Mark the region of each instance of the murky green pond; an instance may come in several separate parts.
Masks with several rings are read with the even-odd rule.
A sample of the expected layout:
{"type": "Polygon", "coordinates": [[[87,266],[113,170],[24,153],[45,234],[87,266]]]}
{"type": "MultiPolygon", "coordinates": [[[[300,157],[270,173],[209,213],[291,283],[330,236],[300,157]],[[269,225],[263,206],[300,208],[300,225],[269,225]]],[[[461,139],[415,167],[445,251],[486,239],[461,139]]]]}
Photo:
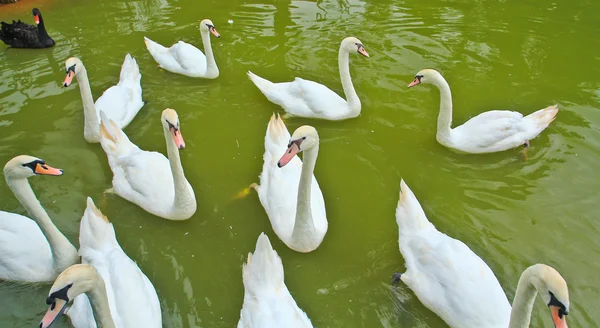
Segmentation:
{"type": "MultiPolygon", "coordinates": [[[[556,267],[569,283],[572,304],[568,322],[574,327],[596,327],[600,322],[597,306],[600,251],[598,204],[600,149],[600,74],[598,1],[505,2],[444,0],[422,1],[200,1],[196,0],[96,1],[25,1],[13,7],[0,7],[0,20],[22,19],[31,22],[30,9],[37,5],[42,11],[49,33],[57,43],[53,49],[36,50],[0,49],[0,165],[19,153],[35,155],[66,171],[61,178],[37,177],[29,181],[57,226],[76,245],[86,196],[91,196],[114,224],[120,245],[151,279],[160,297],[165,327],[235,327],[243,301],[242,264],[264,230],[283,259],[289,290],[317,327],[445,327],[443,321],[426,309],[406,286],[391,287],[391,273],[405,269],[398,248],[398,231],[394,216],[401,176],[406,180],[439,230],[465,242],[491,266],[511,300],[521,271],[537,261],[556,267]],[[322,83],[341,93],[337,64],[338,43],[349,34],[360,38],[372,58],[351,56],[351,73],[364,108],[359,118],[338,122],[293,118],[286,121],[290,131],[303,124],[315,125],[322,139],[315,174],[324,193],[330,228],[320,249],[307,255],[291,251],[276,237],[255,192],[238,200],[234,195],[257,179],[262,167],[263,137],[271,113],[283,111],[268,101],[246,77],[247,69],[275,81],[292,80],[296,75],[322,83]],[[102,192],[110,187],[112,174],[101,146],[84,141],[82,104],[77,84],[64,89],[64,61],[74,55],[85,62],[95,99],[118,80],[120,66],[127,51],[138,58],[146,104],[125,131],[140,148],[166,153],[159,113],[167,106],[178,110],[187,147],[181,154],[187,178],[195,189],[199,211],[187,222],[173,222],[154,217],[126,200],[102,192]],[[406,87],[418,70],[428,67],[438,68],[450,83],[455,98],[455,126],[487,109],[513,109],[528,113],[558,102],[561,110],[553,124],[533,142],[526,162],[518,149],[489,155],[465,155],[452,152],[435,142],[439,95],[432,86],[406,87]],[[201,46],[198,24],[202,18],[211,18],[222,38],[211,40],[221,75],[217,80],[193,79],[159,70],[143,44],[144,35],[167,46],[180,39],[201,46]]],[[[2,282],[0,286],[0,322],[2,327],[35,327],[46,310],[45,299],[50,284],[27,286],[2,282]]],[[[25,213],[3,181],[0,185],[0,209],[25,213]]],[[[546,306],[537,300],[531,327],[552,327],[546,306]]],[[[59,326],[70,326],[64,319],[59,326]]]]}

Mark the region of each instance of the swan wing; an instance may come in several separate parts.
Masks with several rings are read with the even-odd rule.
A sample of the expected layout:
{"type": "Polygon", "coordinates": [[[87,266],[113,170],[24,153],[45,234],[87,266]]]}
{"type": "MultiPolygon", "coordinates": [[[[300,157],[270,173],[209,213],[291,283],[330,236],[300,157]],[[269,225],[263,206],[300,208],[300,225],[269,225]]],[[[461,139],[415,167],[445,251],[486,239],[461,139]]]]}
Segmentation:
{"type": "Polygon", "coordinates": [[[486,263],[461,241],[451,238],[446,235],[429,231],[425,231],[407,238],[406,249],[411,250],[412,264],[407,263],[407,277],[403,277],[403,281],[415,292],[421,302],[437,314],[452,327],[507,327],[511,308],[506,296],[495,275],[486,263]]]}
{"type": "Polygon", "coordinates": [[[144,41],[147,49],[150,53],[159,66],[169,71],[177,72],[182,70],[180,65],[173,56],[172,49],[175,45],[174,44],[171,48],[167,48],[156,42],[144,36],[144,41]]]}
{"type": "Polygon", "coordinates": [[[50,247],[46,238],[40,229],[36,222],[27,217],[17,214],[8,212],[0,211],[0,279],[5,280],[24,281],[28,282],[51,281],[57,277],[58,273],[54,272],[52,255],[50,247]]]}
{"type": "MultiPolygon", "coordinates": [[[[129,88],[117,85],[109,88],[96,100],[95,105],[97,113],[100,111],[104,111],[108,117],[114,121],[120,128],[124,128],[124,124],[125,120],[128,116],[127,108],[129,103],[134,99],[134,93],[129,88]]],[[[99,113],[98,118],[100,119],[99,113]]]]}
{"type": "Polygon", "coordinates": [[[206,56],[199,49],[192,45],[182,41],[179,41],[170,48],[170,51],[173,57],[181,67],[185,71],[202,73],[206,71],[207,63],[206,56]]]}
{"type": "Polygon", "coordinates": [[[89,197],[88,204],[81,221],[80,236],[82,263],[90,264],[94,266],[105,282],[108,299],[115,326],[120,327],[162,327],[160,304],[154,287],[137,265],[124,253],[117,240],[113,225],[108,220],[95,206],[89,197]]]}
{"type": "Polygon", "coordinates": [[[113,184],[117,192],[126,196],[137,203],[152,204],[152,207],[168,207],[172,205],[174,200],[174,191],[173,187],[174,183],[169,161],[162,153],[139,150],[126,156],[119,157],[115,164],[119,169],[119,174],[115,173],[113,180],[113,184]]]}
{"type": "Polygon", "coordinates": [[[459,136],[459,142],[479,149],[484,149],[497,147],[516,136],[525,131],[523,124],[523,115],[519,112],[503,110],[495,110],[482,113],[470,119],[462,125],[457,127],[452,131],[459,136]]]}
{"type": "Polygon", "coordinates": [[[319,83],[312,81],[296,77],[295,80],[287,85],[287,90],[290,96],[297,101],[303,102],[310,112],[305,114],[313,117],[326,118],[331,117],[335,117],[341,114],[345,114],[348,110],[347,102],[336,93],[327,87],[319,83]]]}
{"type": "Polygon", "coordinates": [[[285,285],[283,265],[281,259],[272,247],[268,237],[262,232],[257,241],[255,252],[248,255],[248,260],[243,269],[244,297],[238,328],[260,327],[260,328],[293,327],[313,327],[308,317],[298,306],[285,285]]]}
{"type": "Polygon", "coordinates": [[[95,107],[100,121],[100,111],[104,111],[108,118],[113,120],[121,130],[127,126],[140,110],[143,105],[141,85],[141,75],[136,60],[127,54],[121,68],[120,77],[118,84],[109,88],[95,101],[95,107]]]}

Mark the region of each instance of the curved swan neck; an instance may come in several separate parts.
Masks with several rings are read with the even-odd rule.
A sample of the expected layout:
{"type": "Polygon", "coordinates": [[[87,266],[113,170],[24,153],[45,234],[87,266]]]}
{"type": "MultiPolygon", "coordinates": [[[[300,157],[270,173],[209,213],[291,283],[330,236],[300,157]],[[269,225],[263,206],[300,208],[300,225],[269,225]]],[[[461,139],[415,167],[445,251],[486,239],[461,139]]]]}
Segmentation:
{"type": "Polygon", "coordinates": [[[212,49],[211,41],[210,39],[210,35],[208,31],[201,31],[201,37],[203,42],[204,50],[207,61],[206,76],[210,78],[216,78],[219,74],[219,70],[216,63],[212,49]]]}
{"type": "Polygon", "coordinates": [[[115,328],[115,326],[110,309],[107,296],[105,282],[98,273],[95,273],[93,280],[94,282],[90,289],[86,293],[92,306],[94,313],[96,319],[102,328],[115,328]]]}
{"type": "Polygon", "coordinates": [[[433,84],[439,88],[440,92],[440,109],[438,117],[437,126],[437,136],[438,140],[442,139],[442,140],[450,138],[452,118],[452,97],[449,85],[445,79],[441,75],[437,75],[434,80],[433,84]]]}
{"type": "Polygon", "coordinates": [[[295,222],[292,234],[292,240],[297,244],[301,244],[305,241],[310,239],[316,232],[315,226],[313,220],[311,208],[312,179],[318,153],[318,144],[314,147],[305,151],[298,189],[298,193],[295,222]]]}
{"type": "Polygon", "coordinates": [[[41,12],[38,16],[39,20],[38,29],[38,35],[40,39],[45,39],[49,38],[49,36],[46,31],[45,26],[41,12]]]}
{"type": "Polygon", "coordinates": [[[174,203],[171,211],[173,213],[181,212],[185,209],[189,209],[192,205],[195,209],[195,197],[192,193],[191,195],[181,162],[179,151],[177,147],[172,139],[170,131],[164,128],[164,132],[167,146],[167,152],[174,183],[174,203]]]}
{"type": "Polygon", "coordinates": [[[361,108],[361,103],[353,85],[351,78],[349,64],[349,53],[341,45],[338,55],[338,62],[341,80],[346,99],[351,116],[352,117],[359,116],[361,108]]]}
{"type": "Polygon", "coordinates": [[[58,229],[54,224],[42,206],[37,199],[27,180],[28,179],[12,179],[6,176],[6,181],[9,187],[15,196],[27,211],[31,217],[38,225],[49,243],[52,254],[55,269],[57,274],[61,272],[68,267],[77,261],[77,250],[69,241],[58,229]]]}
{"type": "Polygon", "coordinates": [[[86,70],[82,63],[80,62],[81,68],[80,72],[76,76],[79,86],[83,104],[84,114],[84,137],[86,141],[95,143],[100,141],[100,120],[95,107],[90,85],[86,70]]]}
{"type": "Polygon", "coordinates": [[[529,326],[533,307],[537,292],[537,290],[532,282],[534,275],[534,271],[531,267],[524,271],[519,280],[517,288],[512,307],[509,324],[509,328],[528,328],[529,326]]]}

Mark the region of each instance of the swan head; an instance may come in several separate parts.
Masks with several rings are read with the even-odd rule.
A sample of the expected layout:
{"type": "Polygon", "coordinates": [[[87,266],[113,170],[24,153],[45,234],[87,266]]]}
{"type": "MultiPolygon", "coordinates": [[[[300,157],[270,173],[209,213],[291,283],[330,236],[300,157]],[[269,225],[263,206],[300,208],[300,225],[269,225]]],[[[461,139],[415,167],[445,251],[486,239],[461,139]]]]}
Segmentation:
{"type": "Polygon", "coordinates": [[[171,136],[173,141],[178,149],[185,149],[185,143],[181,133],[180,124],[177,113],[175,110],[168,108],[163,110],[161,118],[162,124],[164,129],[169,132],[171,136]]]}
{"type": "Polygon", "coordinates": [[[553,321],[556,328],[567,328],[566,317],[568,315],[570,303],[567,283],[557,270],[549,266],[542,264],[535,264],[524,271],[521,277],[529,277],[529,281],[536,289],[538,293],[550,310],[553,321]]]}
{"type": "Polygon", "coordinates": [[[420,84],[436,84],[439,79],[442,75],[437,71],[433,69],[423,69],[416,74],[414,79],[408,86],[409,88],[420,84]]]}
{"type": "Polygon", "coordinates": [[[209,32],[213,34],[215,37],[219,38],[220,36],[221,35],[217,32],[213,23],[210,19],[203,19],[200,23],[200,24],[199,28],[201,32],[205,33],[209,32]]]}
{"type": "Polygon", "coordinates": [[[67,305],[79,295],[92,290],[98,286],[98,284],[103,285],[103,282],[97,271],[93,266],[86,264],[75,264],[64,271],[57,277],[49,292],[46,302],[49,306],[47,311],[40,323],[40,328],[48,328],[62,316],[67,307],[67,305]]]}
{"type": "Polygon", "coordinates": [[[35,24],[38,25],[40,22],[41,13],[39,9],[37,8],[33,8],[32,13],[32,14],[34,17],[35,24]]]}
{"type": "Polygon", "coordinates": [[[46,164],[44,160],[34,157],[26,155],[19,155],[8,161],[4,168],[4,174],[6,178],[23,179],[36,175],[46,175],[59,176],[64,174],[63,170],[51,167],[46,164]]]}
{"type": "Polygon", "coordinates": [[[343,49],[349,53],[357,52],[357,53],[366,57],[370,57],[369,56],[364,47],[362,43],[358,38],[354,37],[346,37],[346,38],[342,40],[341,47],[343,49]]]}
{"type": "Polygon", "coordinates": [[[66,76],[64,80],[63,86],[68,87],[71,83],[74,77],[80,73],[83,68],[83,64],[82,64],[81,60],[75,57],[70,57],[72,58],[67,59],[65,63],[65,70],[66,76]]]}
{"type": "Polygon", "coordinates": [[[284,155],[280,159],[277,163],[278,167],[282,167],[289,163],[294,156],[300,152],[311,149],[319,145],[319,136],[316,129],[311,126],[305,125],[296,129],[291,137],[288,147],[284,155]]]}

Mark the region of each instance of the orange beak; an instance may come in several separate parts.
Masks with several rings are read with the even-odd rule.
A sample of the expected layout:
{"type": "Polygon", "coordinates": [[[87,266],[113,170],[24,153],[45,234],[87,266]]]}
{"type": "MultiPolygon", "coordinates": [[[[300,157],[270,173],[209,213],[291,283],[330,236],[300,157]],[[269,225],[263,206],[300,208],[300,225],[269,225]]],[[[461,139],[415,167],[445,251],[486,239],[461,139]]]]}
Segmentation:
{"type": "Polygon", "coordinates": [[[51,304],[48,310],[44,316],[41,322],[39,327],[43,328],[47,328],[51,326],[57,319],[61,317],[66,308],[67,302],[61,299],[55,299],[53,304],[51,304]]]}
{"type": "Polygon", "coordinates": [[[550,309],[553,321],[556,328],[568,328],[566,321],[566,315],[561,315],[559,312],[560,309],[556,306],[550,306],[550,309]]]}
{"type": "Polygon", "coordinates": [[[218,38],[220,38],[220,34],[217,32],[215,28],[211,26],[212,27],[209,27],[210,32],[215,36],[218,38]]]}
{"type": "Polygon", "coordinates": [[[64,80],[64,84],[63,82],[64,87],[68,87],[71,83],[75,75],[75,72],[71,70],[67,73],[67,74],[64,80]]]}
{"type": "Polygon", "coordinates": [[[416,78],[408,85],[408,87],[412,87],[421,83],[421,82],[418,78],[414,77],[416,78]]]}
{"type": "Polygon", "coordinates": [[[181,131],[180,129],[176,130],[172,127],[170,130],[174,141],[178,149],[180,149],[180,150],[185,148],[185,143],[181,133],[181,131]]]}
{"type": "Polygon", "coordinates": [[[35,168],[35,173],[39,175],[44,175],[59,176],[64,174],[64,170],[55,168],[49,166],[45,164],[40,164],[38,163],[35,168]]]}
{"type": "Polygon", "coordinates": [[[39,16],[38,15],[34,15],[34,18],[35,24],[39,24],[39,16]]]}
{"type": "Polygon", "coordinates": [[[363,46],[360,46],[358,49],[358,53],[366,57],[370,57],[363,46]]]}
{"type": "Polygon", "coordinates": [[[286,165],[293,159],[296,154],[300,152],[299,146],[296,142],[292,142],[291,144],[286,151],[286,152],[280,159],[277,164],[280,168],[286,165]]]}

